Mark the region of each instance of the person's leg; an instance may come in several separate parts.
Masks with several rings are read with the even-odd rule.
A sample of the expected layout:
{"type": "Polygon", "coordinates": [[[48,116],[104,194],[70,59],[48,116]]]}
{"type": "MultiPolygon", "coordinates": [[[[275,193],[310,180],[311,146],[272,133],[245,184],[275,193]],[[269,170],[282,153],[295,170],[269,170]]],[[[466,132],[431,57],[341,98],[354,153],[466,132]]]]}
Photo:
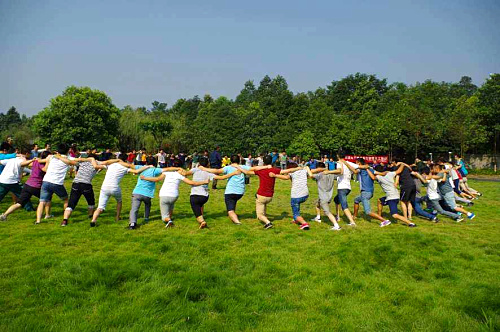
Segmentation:
{"type": "Polygon", "coordinates": [[[162,219],[166,224],[166,228],[173,226],[173,223],[171,219],[172,213],[177,197],[160,196],[160,207],[162,218],[162,219]]]}
{"type": "Polygon", "coordinates": [[[382,197],[378,199],[377,202],[378,215],[382,215],[383,206],[385,201],[385,197],[382,197]]]}
{"type": "Polygon", "coordinates": [[[47,204],[45,206],[45,216],[46,218],[51,215],[51,206],[52,206],[51,202],[47,202],[47,204]]]}
{"type": "Polygon", "coordinates": [[[362,191],[361,193],[359,196],[355,197],[354,202],[353,214],[353,218],[356,220],[358,216],[359,209],[359,205],[362,200],[361,194],[362,194],[362,191]]]}
{"type": "Polygon", "coordinates": [[[417,215],[421,216],[430,220],[434,220],[436,216],[423,210],[420,203],[420,200],[416,198],[416,199],[412,201],[410,206],[413,206],[415,211],[417,215]]]}
{"type": "Polygon", "coordinates": [[[390,200],[385,202],[389,205],[391,216],[392,214],[393,218],[397,219],[405,223],[409,226],[414,226],[415,224],[410,221],[406,218],[398,213],[398,209],[397,208],[399,200],[395,199],[396,200],[390,200]]]}
{"type": "Polygon", "coordinates": [[[95,207],[95,198],[94,191],[92,185],[88,185],[84,191],[83,194],[87,202],[88,208],[88,217],[91,218],[93,214],[95,207]]]}
{"type": "Polygon", "coordinates": [[[267,217],[266,214],[266,206],[271,202],[272,198],[273,197],[267,197],[259,195],[257,195],[256,200],[256,213],[258,220],[262,221],[266,225],[271,223],[267,217]]]}
{"type": "Polygon", "coordinates": [[[336,219],[339,220],[340,218],[340,206],[339,193],[337,190],[337,194],[334,198],[334,202],[336,207],[336,219]]]}
{"type": "Polygon", "coordinates": [[[350,190],[346,189],[339,189],[338,191],[339,201],[345,216],[347,217],[349,221],[348,225],[355,226],[356,224],[350,211],[348,208],[347,197],[350,192],[350,190]]]}
{"type": "Polygon", "coordinates": [[[69,199],[68,204],[64,211],[63,221],[61,225],[62,226],[68,225],[67,224],[70,216],[77,205],[81,196],[83,193],[78,183],[73,183],[72,186],[69,199]]]}
{"type": "Polygon", "coordinates": [[[228,216],[233,223],[237,225],[241,224],[237,215],[235,212],[236,205],[238,200],[242,197],[242,195],[230,194],[225,194],[225,198],[226,208],[228,212],[228,216]]]}
{"type": "Polygon", "coordinates": [[[203,214],[203,206],[208,200],[208,196],[196,195],[191,195],[190,198],[190,202],[193,213],[194,214],[197,221],[200,229],[203,228],[207,227],[207,224],[204,219],[203,214]]]}
{"type": "Polygon", "coordinates": [[[143,199],[145,206],[144,218],[147,223],[149,220],[150,213],[151,209],[151,198],[149,197],[143,196],[143,199]]]}
{"type": "Polygon", "coordinates": [[[96,225],[96,222],[99,216],[105,209],[108,201],[111,196],[111,193],[109,193],[101,189],[99,197],[99,202],[98,207],[94,212],[91,223],[91,227],[96,225]]]}
{"type": "MultiPolygon", "coordinates": [[[[28,203],[31,204],[30,200],[33,195],[38,195],[36,196],[40,197],[40,189],[36,188],[34,188],[26,184],[25,184],[22,189],[21,193],[18,198],[16,202],[9,207],[3,215],[3,216],[4,217],[0,216],[0,221],[1,219],[6,220],[7,216],[11,214],[18,209],[28,204],[28,203]]],[[[35,211],[34,209],[31,211],[35,211]]]]}
{"type": "Polygon", "coordinates": [[[334,226],[330,229],[335,230],[340,230],[340,227],[336,219],[333,215],[330,210],[329,202],[320,200],[318,200],[318,202],[325,215],[326,215],[332,224],[334,226]]]}
{"type": "Polygon", "coordinates": [[[439,202],[439,199],[435,199],[433,200],[429,200],[429,201],[431,205],[438,213],[449,217],[456,220],[457,219],[461,218],[460,217],[459,215],[453,212],[447,211],[443,209],[439,202]]]}
{"type": "Polygon", "coordinates": [[[117,223],[120,219],[120,218],[122,207],[122,196],[121,189],[118,189],[117,191],[113,193],[114,196],[117,202],[117,206],[115,220],[117,223]]]}
{"type": "MultiPolygon", "coordinates": [[[[362,205],[363,205],[364,213],[370,217],[378,220],[382,222],[383,222],[387,221],[381,216],[371,211],[370,199],[373,197],[373,192],[363,191],[362,190],[360,197],[362,205]]],[[[359,202],[358,204],[358,209],[359,207],[359,202]]]]}
{"type": "Polygon", "coordinates": [[[321,204],[320,199],[318,199],[315,205],[316,216],[315,217],[310,220],[312,221],[321,222],[321,210],[320,208],[321,204]]]}
{"type": "Polygon", "coordinates": [[[132,197],[131,208],[129,216],[129,225],[133,227],[135,227],[135,226],[137,223],[138,212],[142,202],[138,196],[139,195],[133,194],[132,197]]]}
{"type": "Polygon", "coordinates": [[[300,229],[307,230],[309,229],[309,225],[307,223],[301,215],[300,210],[300,205],[306,201],[308,197],[309,196],[303,196],[305,197],[296,198],[292,198],[291,203],[294,221],[300,225],[300,229]]]}
{"type": "Polygon", "coordinates": [[[37,209],[36,218],[36,224],[40,224],[42,216],[46,203],[47,204],[52,201],[51,200],[53,193],[53,189],[50,184],[51,183],[45,182],[44,181],[41,188],[40,197],[40,201],[37,209]]]}
{"type": "Polygon", "coordinates": [[[466,215],[470,219],[474,218],[475,216],[474,214],[460,207],[456,206],[454,192],[450,192],[446,194],[443,197],[445,201],[450,207],[452,209],[455,211],[460,212],[466,215]]]}

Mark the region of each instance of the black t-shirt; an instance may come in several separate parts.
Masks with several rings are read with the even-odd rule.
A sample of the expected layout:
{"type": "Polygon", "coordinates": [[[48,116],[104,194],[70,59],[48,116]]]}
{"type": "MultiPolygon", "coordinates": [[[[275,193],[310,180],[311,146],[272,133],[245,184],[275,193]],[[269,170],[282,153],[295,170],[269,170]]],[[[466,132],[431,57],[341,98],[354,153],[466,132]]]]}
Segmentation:
{"type": "Polygon", "coordinates": [[[411,170],[407,167],[406,166],[402,169],[404,170],[399,174],[400,178],[400,187],[405,188],[411,188],[415,187],[415,184],[413,178],[411,174],[411,170]]]}
{"type": "Polygon", "coordinates": [[[106,161],[110,159],[112,155],[112,153],[110,152],[103,152],[101,155],[101,159],[102,161],[106,161]]]}

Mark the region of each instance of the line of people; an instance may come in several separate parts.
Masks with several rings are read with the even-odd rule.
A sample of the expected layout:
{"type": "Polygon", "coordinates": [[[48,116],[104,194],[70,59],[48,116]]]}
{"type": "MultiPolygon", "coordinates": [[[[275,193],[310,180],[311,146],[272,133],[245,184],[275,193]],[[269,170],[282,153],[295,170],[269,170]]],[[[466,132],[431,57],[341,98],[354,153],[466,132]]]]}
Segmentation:
{"type": "Polygon", "coordinates": [[[341,229],[339,223],[341,211],[348,220],[347,226],[355,226],[361,204],[367,218],[378,220],[382,228],[397,220],[410,227],[416,227],[412,217],[413,213],[434,222],[438,222],[438,215],[444,215],[460,222],[466,217],[471,219],[476,216],[462,205],[474,205],[472,201],[482,194],[468,186],[463,162],[458,158],[456,166],[443,160],[430,166],[417,164],[412,166],[399,162],[389,166],[377,165],[373,168],[360,158],[354,163],[345,160],[342,151],[338,155],[335,170],[319,160],[313,169],[287,161],[284,168],[280,159],[276,159],[270,154],[262,157],[262,165],[255,165],[237,155],[231,156],[230,163],[220,168],[214,167],[207,157],[197,158],[197,166],[188,171],[179,166],[157,167],[157,160],[152,156],[147,157],[145,164],[134,164],[127,162],[127,154],[119,154],[117,158],[98,161],[97,156],[91,152],[84,156],[68,155],[69,147],[62,143],[54,154],[46,150],[39,154],[38,158],[28,159],[31,152],[26,150],[24,154],[0,154],[0,164],[5,167],[0,175],[0,201],[10,191],[18,198],[0,217],[0,221],[4,221],[17,209],[30,205],[30,199],[34,196],[39,198],[35,224],[40,224],[44,211],[47,219],[50,215],[51,200],[55,193],[64,203],[64,215],[60,226],[66,226],[81,197],[84,196],[87,202],[90,226],[95,227],[111,196],[117,201],[116,220],[120,219],[122,204],[121,180],[128,173],[139,175],[132,196],[132,202],[129,219],[129,229],[135,229],[138,225],[138,213],[143,202],[145,207],[144,221],[148,222],[157,182],[163,181],[159,194],[161,217],[167,227],[173,227],[172,213],[179,194],[179,186],[182,181],[191,186],[190,199],[191,207],[200,228],[208,227],[202,212],[210,194],[208,185],[210,181],[227,180],[224,197],[228,218],[236,225],[241,224],[236,209],[238,201],[244,196],[246,189],[246,178],[256,175],[259,179],[259,185],[256,195],[256,217],[268,229],[274,226],[267,216],[267,206],[273,199],[276,179],[291,181],[290,205],[292,212],[292,222],[297,224],[301,230],[308,230],[310,226],[301,213],[301,205],[309,198],[308,177],[317,182],[318,198],[316,205],[316,215],[311,221],[321,222],[321,212],[325,214],[332,225],[331,229],[337,231],[341,229]],[[351,191],[351,179],[356,173],[360,183],[360,193],[354,200],[353,213],[349,208],[347,198],[351,191]],[[92,181],[97,172],[105,169],[106,173],[100,189],[98,205],[96,206],[92,181]],[[70,166],[78,168],[69,196],[63,184],[70,166]],[[377,199],[377,212],[372,211],[370,201],[373,197],[375,182],[379,183],[386,196],[377,199]],[[21,185],[22,169],[31,165],[31,172],[25,184],[21,185]],[[382,216],[384,206],[388,206],[392,221],[382,216]],[[427,195],[421,196],[422,185],[427,186],[427,195]],[[336,211],[331,211],[330,204],[333,199],[336,211]],[[337,194],[333,197],[335,181],[337,181],[337,194]],[[427,202],[427,210],[422,207],[427,202]]]}

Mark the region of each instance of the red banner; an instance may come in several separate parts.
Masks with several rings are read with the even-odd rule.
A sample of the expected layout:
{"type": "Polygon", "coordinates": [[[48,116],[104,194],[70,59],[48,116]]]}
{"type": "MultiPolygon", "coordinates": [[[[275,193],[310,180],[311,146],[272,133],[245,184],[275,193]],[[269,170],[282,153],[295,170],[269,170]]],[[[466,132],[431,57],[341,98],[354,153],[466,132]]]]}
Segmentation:
{"type": "Polygon", "coordinates": [[[358,158],[363,158],[366,162],[371,164],[374,163],[378,163],[376,164],[382,163],[387,164],[389,161],[389,157],[386,155],[345,155],[345,160],[352,162],[356,162],[357,157],[358,158]]]}

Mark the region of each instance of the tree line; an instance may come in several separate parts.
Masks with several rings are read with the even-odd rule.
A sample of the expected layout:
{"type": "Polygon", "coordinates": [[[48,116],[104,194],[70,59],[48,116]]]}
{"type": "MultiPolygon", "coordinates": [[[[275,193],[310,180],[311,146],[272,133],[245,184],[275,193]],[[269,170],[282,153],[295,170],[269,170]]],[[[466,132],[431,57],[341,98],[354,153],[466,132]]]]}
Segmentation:
{"type": "Polygon", "coordinates": [[[285,149],[289,155],[316,156],[333,153],[340,148],[358,154],[383,154],[411,158],[429,153],[446,154],[451,151],[461,154],[469,152],[482,153],[495,153],[500,131],[500,74],[493,74],[478,88],[467,75],[458,82],[437,82],[429,80],[411,85],[397,82],[389,84],[386,79],[379,79],[375,75],[356,73],[313,91],[293,93],[282,76],[264,77],[257,86],[249,80],[234,100],[223,96],[215,99],[209,95],[178,100],[170,107],[165,103],[154,101],[150,108],[126,106],[119,110],[104,92],[86,87],[69,86],[62,94],[50,100],[50,105],[32,117],[20,116],[14,107],[4,114],[0,113],[0,130],[3,136],[12,135],[19,144],[34,141],[40,144],[64,142],[77,144],[81,147],[117,148],[123,151],[144,148],[152,151],[161,147],[172,153],[210,150],[219,145],[225,154],[238,153],[258,153],[285,149]]]}

